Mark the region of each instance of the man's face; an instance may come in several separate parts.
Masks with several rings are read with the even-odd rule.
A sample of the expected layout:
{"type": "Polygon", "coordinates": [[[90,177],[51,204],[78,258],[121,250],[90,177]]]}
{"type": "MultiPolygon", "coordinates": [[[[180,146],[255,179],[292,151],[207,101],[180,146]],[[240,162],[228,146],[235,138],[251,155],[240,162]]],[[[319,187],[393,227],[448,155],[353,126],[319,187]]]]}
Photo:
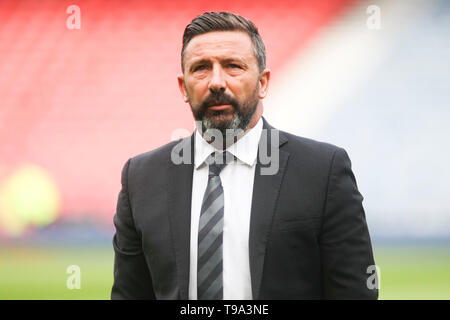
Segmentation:
{"type": "Polygon", "coordinates": [[[224,135],[226,129],[247,129],[258,105],[259,99],[265,96],[269,71],[265,70],[260,75],[251,39],[246,33],[239,31],[221,31],[211,32],[196,36],[191,40],[185,49],[184,60],[184,74],[178,77],[180,89],[185,99],[190,105],[195,119],[202,122],[203,130],[214,128],[221,130],[224,135]]]}

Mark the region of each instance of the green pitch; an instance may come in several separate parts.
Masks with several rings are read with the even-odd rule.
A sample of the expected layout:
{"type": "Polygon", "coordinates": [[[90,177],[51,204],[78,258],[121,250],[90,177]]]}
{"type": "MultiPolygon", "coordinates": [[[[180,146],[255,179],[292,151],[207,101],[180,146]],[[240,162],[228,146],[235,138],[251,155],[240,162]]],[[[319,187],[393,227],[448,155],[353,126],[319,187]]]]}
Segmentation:
{"type": "Polygon", "coordinates": [[[374,253],[376,264],[380,267],[381,274],[380,299],[450,299],[450,245],[437,244],[433,245],[417,244],[416,245],[400,246],[390,246],[386,245],[380,246],[374,246],[374,253]]]}
{"type": "Polygon", "coordinates": [[[54,246],[50,247],[36,246],[0,246],[0,299],[109,299],[110,292],[113,280],[113,254],[112,247],[102,246],[54,246]],[[68,289],[67,280],[74,275],[73,270],[67,270],[69,266],[79,266],[80,275],[80,289],[68,289]]]}
{"type": "MultiPolygon", "coordinates": [[[[63,245],[47,247],[41,246],[0,245],[0,299],[109,299],[110,292],[113,280],[113,254],[112,247],[108,245],[67,246],[63,245]],[[69,278],[75,274],[73,270],[67,272],[68,266],[79,266],[80,289],[75,288],[69,289],[67,283],[69,278]]],[[[380,299],[450,299],[450,245],[391,246],[385,245],[380,246],[374,245],[375,260],[381,271],[381,278],[380,299]]]]}

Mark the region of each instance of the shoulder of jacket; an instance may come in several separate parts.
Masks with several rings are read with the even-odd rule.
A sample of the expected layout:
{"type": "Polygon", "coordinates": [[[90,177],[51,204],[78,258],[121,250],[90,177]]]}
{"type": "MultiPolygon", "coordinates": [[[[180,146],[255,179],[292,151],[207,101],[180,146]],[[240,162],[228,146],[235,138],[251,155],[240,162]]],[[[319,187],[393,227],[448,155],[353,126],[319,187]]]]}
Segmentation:
{"type": "Polygon", "coordinates": [[[342,148],[333,144],[316,140],[309,138],[304,137],[295,135],[284,131],[279,132],[284,135],[287,139],[288,143],[286,145],[290,151],[305,152],[311,152],[319,154],[333,154],[339,150],[343,150],[342,148]]]}

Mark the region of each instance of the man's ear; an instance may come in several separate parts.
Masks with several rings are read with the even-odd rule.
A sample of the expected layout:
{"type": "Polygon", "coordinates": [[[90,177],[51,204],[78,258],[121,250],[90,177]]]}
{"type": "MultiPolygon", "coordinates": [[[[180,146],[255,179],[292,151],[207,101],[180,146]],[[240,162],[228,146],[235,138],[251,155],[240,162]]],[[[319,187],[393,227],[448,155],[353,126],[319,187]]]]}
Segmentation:
{"type": "Polygon", "coordinates": [[[267,95],[269,83],[270,81],[270,69],[264,69],[260,76],[259,83],[259,99],[263,99],[267,95]]]}
{"type": "Polygon", "coordinates": [[[179,74],[177,77],[178,81],[178,84],[180,92],[182,95],[184,101],[187,102],[188,102],[187,92],[184,81],[184,76],[183,74],[179,74]]]}

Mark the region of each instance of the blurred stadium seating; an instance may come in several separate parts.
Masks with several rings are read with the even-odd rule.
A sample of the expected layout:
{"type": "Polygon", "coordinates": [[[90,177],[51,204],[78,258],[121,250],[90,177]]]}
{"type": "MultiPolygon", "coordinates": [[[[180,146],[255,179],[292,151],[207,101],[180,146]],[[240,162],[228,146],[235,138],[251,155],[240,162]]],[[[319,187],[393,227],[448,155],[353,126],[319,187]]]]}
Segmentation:
{"type": "MultiPolygon", "coordinates": [[[[183,103],[176,84],[176,76],[180,71],[181,37],[185,26],[197,15],[209,10],[226,10],[237,12],[254,20],[260,29],[268,50],[268,63],[276,71],[330,20],[352,1],[335,0],[320,4],[309,1],[266,2],[217,1],[213,6],[206,2],[162,1],[77,1],[81,15],[81,28],[72,30],[66,27],[68,1],[1,1],[0,6],[1,35],[0,50],[0,157],[0,183],[9,187],[7,180],[26,165],[34,165],[44,170],[59,193],[47,197],[58,197],[58,219],[87,220],[111,225],[120,184],[120,170],[129,157],[149,150],[170,141],[173,132],[180,129],[192,131],[193,121],[189,106],[183,103]]],[[[6,211],[26,200],[20,194],[17,201],[8,205],[0,214],[0,226],[3,236],[22,235],[27,231],[6,211]]],[[[10,203],[12,193],[21,191],[6,191],[10,203]]]]}

